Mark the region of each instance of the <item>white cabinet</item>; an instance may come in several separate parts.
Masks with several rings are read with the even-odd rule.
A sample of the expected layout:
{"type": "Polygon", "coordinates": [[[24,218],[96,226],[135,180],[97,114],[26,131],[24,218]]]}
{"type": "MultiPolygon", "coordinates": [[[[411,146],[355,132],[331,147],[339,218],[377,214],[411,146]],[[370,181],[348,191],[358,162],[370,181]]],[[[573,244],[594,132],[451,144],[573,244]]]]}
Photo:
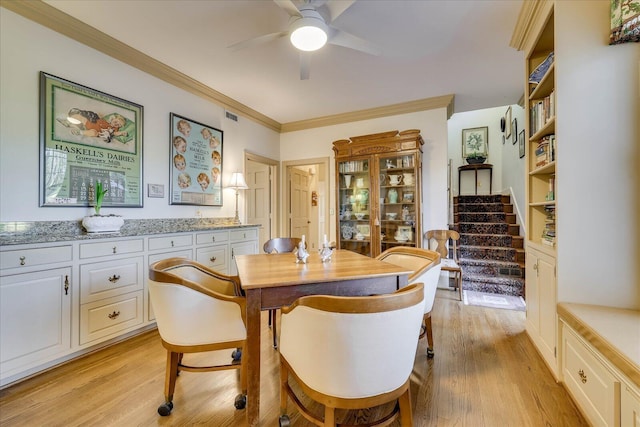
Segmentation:
{"type": "Polygon", "coordinates": [[[24,371],[71,350],[71,267],[66,267],[34,272],[1,276],[0,281],[0,338],[2,343],[0,347],[0,371],[3,379],[24,371]]]}
{"type": "Polygon", "coordinates": [[[629,385],[625,385],[622,387],[621,398],[621,426],[626,427],[640,427],[640,392],[633,390],[629,385]]]}
{"type": "Polygon", "coordinates": [[[620,382],[596,357],[588,344],[583,341],[570,327],[562,322],[562,377],[567,388],[572,396],[583,412],[594,426],[615,427],[620,425],[619,407],[620,403],[620,382]]]}
{"type": "Polygon", "coordinates": [[[537,250],[529,248],[526,255],[526,273],[527,281],[525,290],[527,305],[526,330],[552,372],[557,377],[556,345],[557,339],[557,317],[556,312],[557,294],[555,258],[537,250]]]}
{"type": "Polygon", "coordinates": [[[115,237],[104,235],[83,236],[80,240],[61,243],[38,243],[19,245],[2,245],[0,249],[0,386],[4,386],[39,371],[105,345],[110,341],[153,326],[154,316],[149,301],[146,281],[149,265],[159,260],[174,257],[193,258],[217,271],[236,275],[233,254],[258,253],[258,229],[254,226],[235,227],[218,227],[207,230],[172,233],[115,237]]]}

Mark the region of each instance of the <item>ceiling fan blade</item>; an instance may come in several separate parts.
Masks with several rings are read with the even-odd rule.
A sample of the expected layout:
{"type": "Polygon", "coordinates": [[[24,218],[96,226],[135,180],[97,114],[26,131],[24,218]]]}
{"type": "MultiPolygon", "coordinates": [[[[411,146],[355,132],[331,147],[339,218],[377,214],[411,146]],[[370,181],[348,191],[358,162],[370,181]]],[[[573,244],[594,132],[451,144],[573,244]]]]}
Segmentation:
{"type": "Polygon", "coordinates": [[[301,51],[300,54],[300,80],[309,80],[310,74],[311,52],[301,51]]]}
{"type": "Polygon", "coordinates": [[[283,31],[281,32],[273,33],[242,41],[229,46],[227,48],[236,51],[246,48],[255,46],[273,41],[287,35],[289,31],[283,31]]]}
{"type": "Polygon", "coordinates": [[[344,31],[331,27],[333,33],[331,37],[329,38],[328,43],[348,48],[366,53],[377,56],[381,54],[381,49],[374,44],[344,31]]]}
{"type": "Polygon", "coordinates": [[[297,17],[302,17],[302,15],[294,3],[290,0],[274,0],[274,1],[278,6],[286,11],[290,16],[297,17]]]}
{"type": "Polygon", "coordinates": [[[329,22],[332,22],[339,17],[339,16],[356,2],[356,0],[328,0],[325,5],[329,12],[329,22]]]}

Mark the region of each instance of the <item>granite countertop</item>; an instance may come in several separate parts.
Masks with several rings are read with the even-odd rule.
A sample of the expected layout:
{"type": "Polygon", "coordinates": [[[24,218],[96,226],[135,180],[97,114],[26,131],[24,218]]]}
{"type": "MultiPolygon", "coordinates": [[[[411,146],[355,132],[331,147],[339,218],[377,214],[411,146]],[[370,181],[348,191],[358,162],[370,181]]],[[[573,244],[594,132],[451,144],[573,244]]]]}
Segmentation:
{"type": "Polygon", "coordinates": [[[259,226],[255,224],[233,224],[233,218],[169,218],[165,219],[134,219],[126,220],[120,231],[115,233],[87,233],[82,226],[80,221],[44,221],[22,222],[0,222],[0,245],[12,245],[57,242],[81,240],[88,240],[158,234],[242,228],[259,226]]]}
{"type": "Polygon", "coordinates": [[[558,315],[592,345],[638,387],[640,387],[640,311],[595,305],[568,303],[558,303],[558,315]]]}

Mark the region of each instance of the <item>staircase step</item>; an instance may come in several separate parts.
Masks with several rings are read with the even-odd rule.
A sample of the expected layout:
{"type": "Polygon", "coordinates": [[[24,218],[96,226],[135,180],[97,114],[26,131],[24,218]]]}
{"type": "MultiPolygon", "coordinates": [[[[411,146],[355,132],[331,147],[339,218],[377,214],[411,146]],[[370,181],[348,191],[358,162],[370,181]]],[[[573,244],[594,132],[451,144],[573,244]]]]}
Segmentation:
{"type": "Polygon", "coordinates": [[[460,242],[461,245],[478,246],[495,246],[509,247],[514,248],[513,243],[514,236],[510,236],[506,234],[485,234],[465,233],[461,233],[460,242]]]}
{"type": "Polygon", "coordinates": [[[472,277],[471,276],[463,277],[463,289],[468,290],[506,295],[519,296],[524,296],[524,280],[510,277],[501,277],[476,275],[472,277]]]}
{"type": "Polygon", "coordinates": [[[513,214],[505,214],[504,212],[496,211],[494,212],[459,212],[458,214],[459,222],[478,223],[498,223],[507,222],[507,216],[513,214]]]}
{"type": "MultiPolygon", "coordinates": [[[[462,234],[511,234],[510,224],[504,223],[493,223],[471,222],[458,222],[458,231],[462,234]]],[[[516,229],[519,231],[519,228],[516,229]]]]}
{"type": "MultiPolygon", "coordinates": [[[[459,204],[468,203],[499,203],[503,202],[503,196],[499,194],[492,195],[461,195],[457,196],[454,202],[459,204]]],[[[510,203],[510,196],[505,196],[509,199],[506,203],[510,203]]]]}
{"type": "Polygon", "coordinates": [[[516,250],[512,248],[506,247],[476,246],[461,245],[459,248],[460,257],[462,258],[485,259],[483,260],[490,259],[502,261],[516,261],[516,250]]]}
{"type": "Polygon", "coordinates": [[[469,212],[467,213],[476,212],[503,212],[504,210],[503,204],[499,203],[461,203],[454,205],[454,212],[469,212]]]}
{"type": "Polygon", "coordinates": [[[523,278],[524,272],[520,263],[512,261],[483,260],[462,258],[458,261],[463,271],[463,275],[467,276],[484,275],[523,278]]]}

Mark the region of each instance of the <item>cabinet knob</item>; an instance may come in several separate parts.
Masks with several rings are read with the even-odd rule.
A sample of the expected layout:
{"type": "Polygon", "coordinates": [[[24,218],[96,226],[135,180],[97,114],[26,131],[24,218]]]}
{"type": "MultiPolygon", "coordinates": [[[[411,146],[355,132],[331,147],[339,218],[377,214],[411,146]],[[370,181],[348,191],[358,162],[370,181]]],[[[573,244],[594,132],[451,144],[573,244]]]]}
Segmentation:
{"type": "Polygon", "coordinates": [[[22,256],[18,259],[20,259],[20,265],[22,266],[26,265],[25,264],[26,257],[24,256],[22,256]]]}
{"type": "Polygon", "coordinates": [[[587,377],[582,369],[581,368],[578,372],[578,374],[580,378],[582,383],[585,384],[587,383],[587,377]]]}
{"type": "Polygon", "coordinates": [[[212,236],[212,241],[215,242],[215,236],[216,235],[212,236]]]}
{"type": "Polygon", "coordinates": [[[65,295],[68,295],[69,286],[69,279],[68,275],[65,275],[64,287],[65,295]]]}
{"type": "Polygon", "coordinates": [[[115,275],[115,274],[108,279],[111,283],[115,283],[120,280],[120,275],[115,275]]]}
{"type": "Polygon", "coordinates": [[[116,254],[117,252],[117,247],[114,246],[112,249],[114,251],[111,253],[116,254]]]}
{"type": "Polygon", "coordinates": [[[120,312],[118,311],[114,311],[113,313],[107,315],[111,319],[116,319],[120,314],[120,312]]]}
{"type": "Polygon", "coordinates": [[[174,242],[172,239],[171,243],[171,247],[174,247],[174,242]]]}
{"type": "Polygon", "coordinates": [[[213,255],[210,259],[211,262],[215,262],[217,258],[214,256],[213,255]]]}

